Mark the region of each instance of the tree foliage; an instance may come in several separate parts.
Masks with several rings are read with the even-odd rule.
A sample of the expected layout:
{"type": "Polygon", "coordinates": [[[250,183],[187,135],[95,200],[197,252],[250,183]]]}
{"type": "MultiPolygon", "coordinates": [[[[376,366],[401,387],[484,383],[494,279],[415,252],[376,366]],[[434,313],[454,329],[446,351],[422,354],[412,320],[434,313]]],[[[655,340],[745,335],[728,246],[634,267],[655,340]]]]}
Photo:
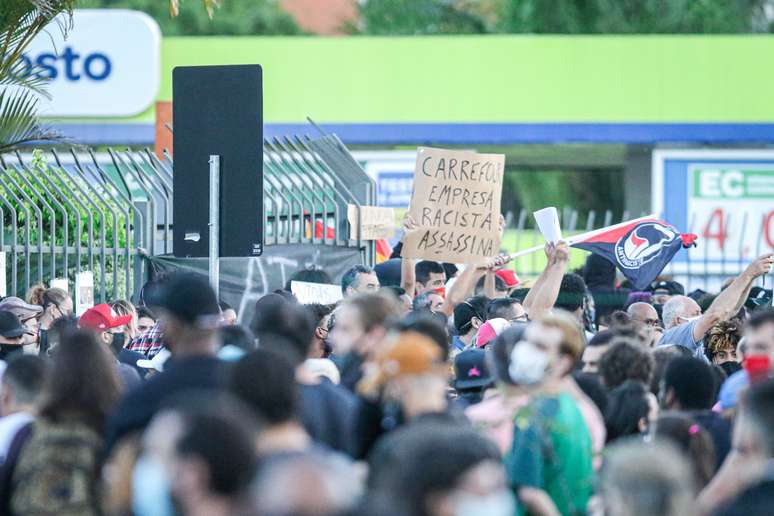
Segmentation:
{"type": "Polygon", "coordinates": [[[38,96],[45,93],[45,81],[32,71],[27,69],[21,58],[22,54],[31,41],[55,18],[61,14],[66,14],[65,18],[60,18],[59,27],[63,32],[69,28],[70,14],[75,4],[75,0],[4,0],[0,9],[0,153],[12,151],[22,144],[30,141],[53,140],[58,137],[55,133],[41,125],[37,117],[38,96]]]}
{"type": "Polygon", "coordinates": [[[165,36],[224,35],[293,35],[302,33],[291,16],[281,9],[276,0],[222,0],[218,8],[214,10],[215,3],[210,0],[206,0],[204,9],[201,2],[190,0],[180,2],[178,16],[172,17],[170,6],[177,3],[175,0],[169,3],[159,0],[81,0],[78,7],[101,8],[122,8],[143,11],[156,20],[165,36]],[[213,16],[209,17],[207,5],[212,10],[213,16]]]}
{"type": "Polygon", "coordinates": [[[438,34],[477,34],[491,32],[491,28],[484,13],[475,8],[472,2],[463,2],[451,0],[369,0],[361,5],[361,32],[373,35],[415,35],[438,34]]]}
{"type": "Polygon", "coordinates": [[[362,23],[360,30],[366,34],[384,35],[391,34],[515,33],[596,34],[662,33],[736,33],[765,32],[772,29],[765,10],[774,7],[773,0],[477,0],[368,0],[361,4],[362,23]]]}

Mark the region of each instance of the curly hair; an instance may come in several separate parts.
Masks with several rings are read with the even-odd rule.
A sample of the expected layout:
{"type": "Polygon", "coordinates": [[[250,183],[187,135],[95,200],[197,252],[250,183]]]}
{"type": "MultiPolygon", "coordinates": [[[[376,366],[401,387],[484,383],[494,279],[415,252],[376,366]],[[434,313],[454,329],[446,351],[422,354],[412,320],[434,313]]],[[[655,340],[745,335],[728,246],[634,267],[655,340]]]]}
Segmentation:
{"type": "Polygon", "coordinates": [[[724,350],[729,349],[736,350],[739,343],[742,337],[742,323],[738,318],[719,322],[710,329],[705,339],[705,354],[711,363],[715,355],[724,350]]]}
{"type": "Polygon", "coordinates": [[[599,363],[599,373],[607,389],[614,389],[628,380],[637,380],[649,386],[654,367],[654,359],[649,349],[639,344],[634,339],[617,337],[612,342],[609,349],[601,356],[599,363]]]}

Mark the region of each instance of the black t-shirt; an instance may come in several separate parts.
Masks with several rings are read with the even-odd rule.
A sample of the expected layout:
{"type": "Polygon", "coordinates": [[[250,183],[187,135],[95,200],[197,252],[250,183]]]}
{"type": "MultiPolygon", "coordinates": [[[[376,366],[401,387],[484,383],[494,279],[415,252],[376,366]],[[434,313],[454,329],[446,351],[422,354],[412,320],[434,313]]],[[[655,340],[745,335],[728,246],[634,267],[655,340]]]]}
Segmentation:
{"type": "Polygon", "coordinates": [[[351,454],[353,426],[355,414],[356,400],[353,394],[345,389],[324,379],[318,384],[313,385],[299,384],[299,392],[301,403],[301,421],[306,430],[314,440],[334,450],[351,454]]]}

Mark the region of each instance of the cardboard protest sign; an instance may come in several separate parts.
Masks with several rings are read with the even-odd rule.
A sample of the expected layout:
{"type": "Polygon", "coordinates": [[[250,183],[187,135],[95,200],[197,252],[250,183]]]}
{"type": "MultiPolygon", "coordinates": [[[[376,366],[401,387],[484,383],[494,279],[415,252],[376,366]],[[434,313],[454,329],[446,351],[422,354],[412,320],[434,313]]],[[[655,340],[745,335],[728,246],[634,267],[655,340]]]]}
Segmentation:
{"type": "MultiPolygon", "coordinates": [[[[361,240],[375,240],[392,238],[395,234],[396,229],[395,216],[395,210],[392,208],[388,208],[368,206],[360,206],[360,215],[362,219],[361,228],[361,240]]],[[[350,225],[350,239],[357,240],[358,209],[357,206],[349,204],[348,207],[348,221],[350,225]]]]}
{"type": "Polygon", "coordinates": [[[322,284],[295,281],[291,281],[291,291],[297,299],[300,304],[333,304],[339,301],[343,298],[342,290],[340,285],[322,284]]]}
{"type": "Polygon", "coordinates": [[[505,156],[500,154],[479,154],[472,152],[419,147],[414,176],[414,187],[409,210],[419,229],[408,234],[404,240],[403,257],[458,263],[475,264],[480,263],[499,252],[501,239],[499,224],[505,156]]]}

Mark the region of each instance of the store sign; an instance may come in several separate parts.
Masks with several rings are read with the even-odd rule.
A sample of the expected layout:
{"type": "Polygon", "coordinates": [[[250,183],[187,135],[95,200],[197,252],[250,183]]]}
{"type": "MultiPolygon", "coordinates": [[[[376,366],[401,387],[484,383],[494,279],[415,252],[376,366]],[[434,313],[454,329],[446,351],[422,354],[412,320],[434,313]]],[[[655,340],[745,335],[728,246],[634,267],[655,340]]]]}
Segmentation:
{"type": "Polygon", "coordinates": [[[120,117],[133,116],[143,112],[155,101],[159,87],[161,34],[156,22],[145,13],[121,9],[75,10],[73,28],[64,37],[57,21],[53,22],[30,43],[23,57],[27,71],[49,80],[47,89],[52,99],[40,98],[40,114],[45,117],[120,117]]]}
{"type": "Polygon", "coordinates": [[[705,268],[714,273],[735,273],[760,254],[774,251],[774,152],[755,150],[678,150],[653,152],[653,211],[683,231],[698,234],[700,246],[689,255],[683,250],[674,261],[695,272],[705,268]]]}

